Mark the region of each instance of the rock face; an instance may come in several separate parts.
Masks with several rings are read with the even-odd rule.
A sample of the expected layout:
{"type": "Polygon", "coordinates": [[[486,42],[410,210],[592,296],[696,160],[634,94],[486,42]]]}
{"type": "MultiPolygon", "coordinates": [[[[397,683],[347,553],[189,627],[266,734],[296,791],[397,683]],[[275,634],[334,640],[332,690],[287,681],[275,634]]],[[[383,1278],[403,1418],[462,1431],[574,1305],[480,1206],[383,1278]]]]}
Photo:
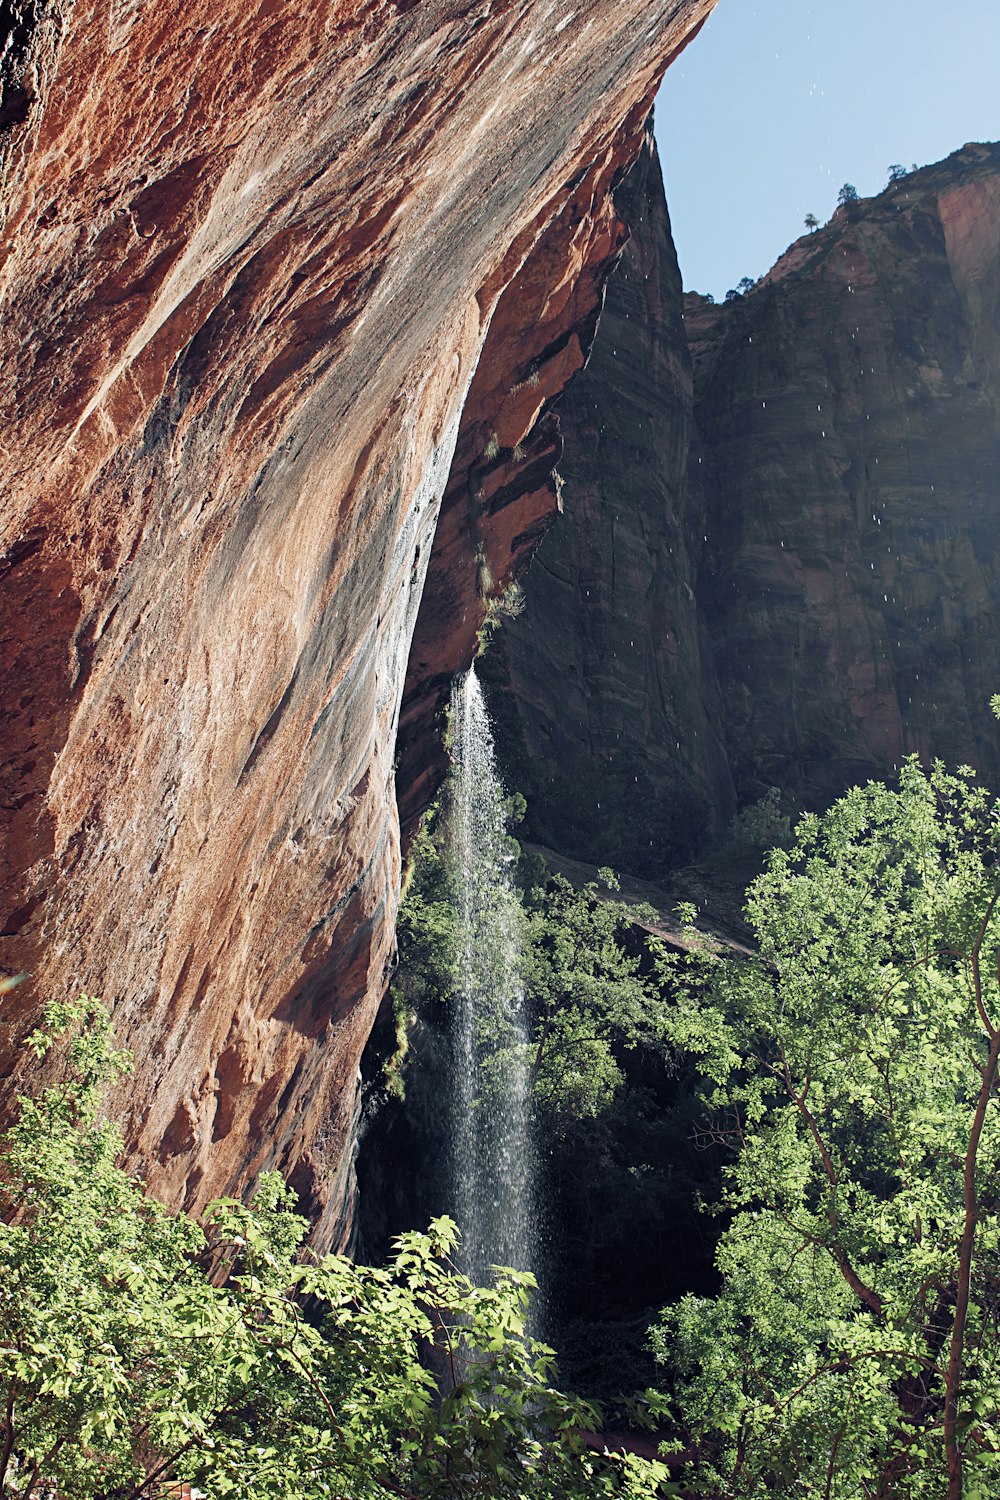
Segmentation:
{"type": "MultiPolygon", "coordinates": [[[[505,673],[514,690],[516,727],[533,765],[576,757],[590,768],[590,797],[623,798],[607,727],[621,730],[619,757],[655,785],[669,785],[671,750],[682,801],[691,787],[707,799],[709,830],[727,817],[733,794],[750,803],[775,784],[803,805],[822,806],[854,781],[887,776],[907,753],[973,764],[1000,786],[998,739],[987,701],[1000,682],[1000,147],[973,145],[834,215],[827,227],[798,241],[748,296],[718,305],[692,294],[683,300],[685,337],[678,332],[676,276],[671,317],[637,272],[642,256],[662,255],[668,224],[660,201],[633,220],[634,239],[608,290],[607,309],[588,372],[563,401],[567,515],[546,539],[527,579],[528,610],[507,630],[505,673]],[[686,403],[686,343],[693,365],[693,419],[686,403]]],[[[588,827],[545,828],[548,839],[592,853],[594,818],[588,827]]]]}
{"type": "Polygon", "coordinates": [[[748,797],[774,781],[811,803],[828,800],[852,782],[890,773],[905,753],[970,762],[995,782],[1000,764],[988,701],[1000,677],[1000,147],[969,147],[937,166],[912,174],[872,201],[840,210],[825,230],[798,243],[749,296],[716,312],[702,307],[689,322],[701,446],[691,476],[712,513],[701,593],[719,672],[729,752],[737,782],[748,797]]]}
{"type": "MultiPolygon", "coordinates": [[[[609,191],[634,156],[662,67],[710,11],[713,0],[585,0],[564,14],[539,0],[268,4],[199,0],[182,10],[109,0],[82,7],[59,1],[16,8],[3,50],[0,467],[0,653],[4,686],[1,966],[32,974],[5,1002],[2,1071],[16,1089],[15,1044],[46,998],[80,988],[103,995],[137,1061],[137,1077],[116,1099],[133,1161],[160,1194],[193,1209],[275,1164],[291,1176],[329,1244],[346,1234],[357,1062],[391,961],[399,863],[393,768],[396,726],[414,622],[430,562],[429,612],[409,691],[467,661],[489,588],[521,562],[553,502],[551,401],[582,358],[604,275],[620,239],[609,191]],[[445,489],[454,498],[438,543],[434,536],[445,489]]],[[[409,740],[414,777],[430,778],[429,716],[409,740]]]]}
{"type": "Polygon", "coordinates": [[[563,451],[552,404],[586,360],[596,328],[605,284],[626,231],[616,212],[611,188],[643,135],[640,111],[622,129],[630,150],[610,154],[593,165],[576,185],[566,207],[539,240],[527,262],[500,299],[466,402],[452,469],[442,503],[427,580],[416,623],[406,679],[398,740],[397,792],[403,829],[411,828],[433,798],[447,764],[440,724],[454,677],[474,656],[487,600],[502,598],[559,512],[559,489],[554,467],[563,451]]]}
{"type": "Polygon", "coordinates": [[[528,793],[535,833],[545,841],[644,874],[657,874],[665,863],[689,853],[706,827],[731,812],[735,799],[722,740],[713,656],[696,598],[702,515],[687,486],[693,400],[691,364],[684,335],[681,285],[655,146],[650,133],[637,166],[619,191],[618,204],[631,236],[611,281],[590,363],[559,405],[565,448],[559,471],[565,482],[565,513],[546,538],[525,581],[528,607],[501,635],[483,670],[495,687],[512,683],[517,704],[516,724],[503,712],[507,694],[494,692],[493,701],[504,722],[509,778],[528,793]]]}

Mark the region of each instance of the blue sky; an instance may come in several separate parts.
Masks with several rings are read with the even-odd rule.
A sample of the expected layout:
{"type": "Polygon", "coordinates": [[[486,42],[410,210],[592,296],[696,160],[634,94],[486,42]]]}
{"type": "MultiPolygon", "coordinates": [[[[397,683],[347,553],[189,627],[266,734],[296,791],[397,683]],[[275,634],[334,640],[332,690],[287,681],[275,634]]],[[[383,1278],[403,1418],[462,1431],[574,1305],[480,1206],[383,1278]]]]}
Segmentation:
{"type": "Polygon", "coordinates": [[[670,210],[685,286],[720,297],[744,275],[760,276],[801,232],[808,211],[825,221],[833,211],[839,186],[850,180],[863,197],[882,190],[890,162],[924,165],[941,159],[967,141],[1000,139],[1000,0],[961,0],[950,6],[934,0],[720,0],[705,28],[668,72],[656,103],[656,128],[670,210]]]}

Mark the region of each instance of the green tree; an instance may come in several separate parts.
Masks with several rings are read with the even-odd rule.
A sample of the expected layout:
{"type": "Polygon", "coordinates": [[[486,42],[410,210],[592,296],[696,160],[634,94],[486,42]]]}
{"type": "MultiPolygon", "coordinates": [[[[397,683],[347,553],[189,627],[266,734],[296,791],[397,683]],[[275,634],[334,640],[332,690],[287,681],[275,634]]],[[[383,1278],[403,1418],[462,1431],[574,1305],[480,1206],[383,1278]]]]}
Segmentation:
{"type": "Polygon", "coordinates": [[[908,175],[907,169],[902,164],[894,163],[889,166],[887,170],[887,186],[899,181],[908,175]]]}
{"type": "Polygon", "coordinates": [[[859,199],[859,195],[855,186],[849,182],[845,182],[840,189],[837,196],[838,205],[845,205],[857,202],[859,199]]]}
{"type": "Polygon", "coordinates": [[[814,232],[819,226],[819,221],[816,215],[810,212],[805,216],[804,225],[810,233],[814,232]]]}
{"type": "Polygon", "coordinates": [[[412,843],[403,883],[402,897],[397,923],[397,940],[401,963],[392,982],[396,1006],[413,1006],[429,993],[444,999],[450,995],[454,978],[455,942],[455,912],[438,834],[438,811],[435,807],[412,843]]]}
{"type": "Polygon", "coordinates": [[[656,1337],[658,1355],[672,1372],[674,1408],[693,1447],[690,1484],[701,1497],[764,1494],[854,1500],[860,1497],[985,1500],[1000,1491],[1000,1111],[996,1084],[1000,1050],[1000,934],[997,809],[966,769],[955,775],[906,764],[896,790],[874,784],[847,794],[826,816],[802,819],[792,849],[775,851],[749,893],[747,915],[758,936],[759,954],[744,963],[707,955],[693,960],[682,980],[671,1034],[697,1060],[706,1084],[703,1139],[726,1143],[733,1155],[721,1210],[731,1217],[716,1258],[724,1285],[717,1299],[686,1298],[666,1310],[656,1337]]]}
{"type": "Polygon", "coordinates": [[[19,1118],[3,1143],[0,1238],[0,1494],[26,1500],[54,1487],[62,1500],[139,1500],[161,1481],[181,1475],[215,1498],[252,1495],[267,1500],[493,1497],[500,1499],[654,1495],[667,1474],[662,1464],[587,1452],[582,1432],[600,1424],[595,1408],[553,1390],[550,1351],[524,1337],[530,1277],[504,1272],[492,1288],[473,1288],[448,1262],[457,1235],[449,1220],[401,1237],[388,1267],[358,1267],[344,1257],[302,1258],[300,1247],[306,1227],[279,1178],[265,1175],[252,1206],[222,1199],[209,1209],[204,1227],[157,1204],[118,1165],[120,1134],[99,1115],[103,1088],[128,1062],[112,1045],[107,1017],[98,1005],[84,1000],[75,1006],[51,1006],[29,1045],[42,1058],[61,1034],[66,1051],[63,1081],[21,1102],[19,1118]]]}
{"type": "Polygon", "coordinates": [[[627,949],[624,934],[641,924],[652,925],[658,918],[652,907],[627,905],[613,896],[619,885],[611,870],[601,870],[600,881],[577,888],[561,875],[553,877],[529,894],[528,943],[526,983],[535,1018],[532,1063],[535,1097],[553,1129],[565,1128],[571,1121],[595,1116],[608,1106],[624,1082],[618,1052],[639,1047],[664,1051],[667,1008],[651,976],[643,975],[641,953],[627,949]]]}
{"type": "MultiPolygon", "coordinates": [[[[535,1099],[550,1128],[560,1130],[574,1120],[595,1117],[613,1098],[624,1080],[618,1054],[640,1046],[663,1053],[668,1006],[643,958],[644,944],[635,935],[658,921],[654,908],[617,899],[618,880],[609,868],[599,871],[600,881],[577,886],[539,861],[527,861],[527,892],[512,895],[511,920],[521,926],[525,952],[523,977],[532,1018],[530,1057],[535,1099]]],[[[397,1005],[408,1012],[412,1029],[441,1002],[450,1003],[455,993],[455,915],[446,859],[446,822],[435,809],[413,847],[409,878],[398,924],[400,962],[394,984],[397,1005]]],[[[524,813],[524,799],[516,794],[508,800],[508,822],[517,822],[524,813]]],[[[498,1079],[503,1073],[503,1048],[493,1061],[498,1079]]],[[[492,1016],[487,1024],[496,1031],[502,1019],[492,1016]]]]}

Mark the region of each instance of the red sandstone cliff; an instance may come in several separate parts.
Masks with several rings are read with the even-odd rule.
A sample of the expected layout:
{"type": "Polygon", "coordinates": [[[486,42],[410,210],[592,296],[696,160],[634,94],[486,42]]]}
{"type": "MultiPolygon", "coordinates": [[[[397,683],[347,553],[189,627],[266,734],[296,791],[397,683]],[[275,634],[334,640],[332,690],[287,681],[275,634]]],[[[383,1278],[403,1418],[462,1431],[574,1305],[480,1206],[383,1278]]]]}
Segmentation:
{"type": "MultiPolygon", "coordinates": [[[[90,6],[25,7],[28,33],[5,51],[2,158],[0,494],[0,660],[4,689],[1,965],[33,975],[4,1002],[3,1070],[44,998],[80,988],[103,995],[137,1061],[136,1081],[116,1099],[134,1160],[160,1194],[194,1208],[277,1164],[323,1217],[320,1242],[343,1236],[357,1064],[390,960],[399,870],[392,755],[405,669],[429,560],[428,615],[410,693],[469,660],[487,569],[501,582],[530,546],[553,503],[551,400],[579,364],[619,234],[609,189],[636,153],[661,68],[710,11],[713,0],[586,0],[562,7],[535,0],[316,0],[308,5],[196,0],[181,7],[98,0],[90,6]],[[456,498],[434,543],[445,485],[456,498]]],[[[415,779],[431,775],[427,717],[409,743],[415,779]]]]}
{"type": "Polygon", "coordinates": [[[693,295],[681,301],[662,194],[624,206],[634,236],[611,283],[590,366],[561,402],[566,511],[540,548],[524,584],[529,607],[505,632],[495,703],[521,760],[513,779],[539,796],[546,842],[627,868],[685,856],[669,811],[716,829],[732,808],[732,787],[748,803],[776,783],[802,804],[823,805],[855,781],[888,776],[906,752],[972,764],[1000,788],[1000,747],[988,701],[1000,678],[1000,146],[972,145],[834,216],[826,228],[800,239],[747,297],[717,305],[693,295]],[[572,794],[552,803],[567,767],[574,769],[572,794]]]}

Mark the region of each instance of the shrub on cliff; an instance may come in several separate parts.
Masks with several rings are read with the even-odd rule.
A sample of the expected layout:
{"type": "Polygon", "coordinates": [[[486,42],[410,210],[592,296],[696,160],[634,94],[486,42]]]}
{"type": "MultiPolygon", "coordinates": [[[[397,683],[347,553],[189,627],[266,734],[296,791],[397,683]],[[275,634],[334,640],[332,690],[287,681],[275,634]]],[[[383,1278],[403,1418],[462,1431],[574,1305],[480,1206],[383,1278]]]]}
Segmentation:
{"type": "Polygon", "coordinates": [[[743,962],[708,955],[668,965],[681,991],[671,1029],[675,1042],[696,1060],[705,1084],[702,1138],[728,1148],[732,1158],[722,1206],[733,1217],[717,1251],[723,1291],[715,1299],[684,1298],[665,1313],[656,1344],[672,1381],[674,1408],[694,1449],[689,1485],[701,1497],[773,1494],[841,1500],[880,1496],[901,1500],[986,1500],[1000,1492],[1000,1114],[997,1085],[1000,1056],[1000,819],[969,771],[954,776],[909,763],[895,791],[876,784],[850,792],[826,816],[802,819],[792,848],[775,852],[749,893],[747,913],[759,940],[759,955],[743,962]]]}
{"type": "Polygon", "coordinates": [[[102,1090],[128,1063],[112,1046],[107,1016],[90,1000],[73,1006],[52,1006],[28,1045],[43,1058],[58,1037],[66,1047],[64,1080],[21,1102],[19,1118],[3,1144],[0,1240],[0,1494],[25,1499],[57,1491],[61,1500],[139,1500],[167,1478],[182,1476],[211,1496],[282,1500],[464,1497],[651,1496],[666,1472],[659,1464],[587,1453],[581,1431],[597,1424],[595,1410],[552,1389],[550,1353],[523,1335],[529,1277],[504,1272],[493,1289],[472,1288],[447,1262],[456,1234],[448,1220],[400,1238],[394,1258],[384,1270],[357,1266],[344,1258],[297,1259],[305,1227],[279,1178],[266,1175],[251,1206],[223,1199],[207,1210],[204,1227],[159,1205],[117,1165],[120,1135],[100,1114],[102,1090]]]}
{"type": "Polygon", "coordinates": [[[723,835],[701,862],[701,867],[710,873],[715,879],[736,885],[742,891],[762,870],[766,854],[778,847],[787,847],[791,841],[791,819],[785,810],[780,789],[771,786],[762,798],[743,807],[735,814],[723,835]]]}

